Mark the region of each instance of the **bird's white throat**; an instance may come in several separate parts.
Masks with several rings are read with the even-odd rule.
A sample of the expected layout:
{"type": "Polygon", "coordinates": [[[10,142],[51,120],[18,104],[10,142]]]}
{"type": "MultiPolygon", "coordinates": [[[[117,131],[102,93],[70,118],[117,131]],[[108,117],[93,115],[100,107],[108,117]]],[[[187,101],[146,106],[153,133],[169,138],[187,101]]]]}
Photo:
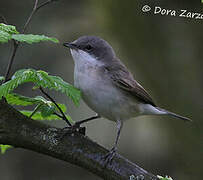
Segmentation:
{"type": "Polygon", "coordinates": [[[79,50],[77,50],[71,49],[71,53],[73,58],[76,65],[79,65],[80,63],[80,66],[84,64],[87,64],[95,66],[101,66],[104,64],[101,61],[97,60],[97,58],[90,54],[82,50],[77,49],[79,50]]]}

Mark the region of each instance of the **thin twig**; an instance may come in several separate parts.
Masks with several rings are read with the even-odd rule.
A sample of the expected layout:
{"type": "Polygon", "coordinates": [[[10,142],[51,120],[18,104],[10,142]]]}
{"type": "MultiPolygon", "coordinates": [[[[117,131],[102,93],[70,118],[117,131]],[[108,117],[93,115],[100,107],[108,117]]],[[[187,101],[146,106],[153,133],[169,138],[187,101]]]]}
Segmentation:
{"type": "Polygon", "coordinates": [[[55,101],[49,94],[44,91],[42,87],[39,88],[42,93],[50,100],[52,101],[60,112],[62,116],[61,118],[66,121],[69,126],[73,126],[71,124],[66,117],[63,111],[62,110],[55,101]]]}
{"type": "Polygon", "coordinates": [[[49,0],[45,2],[40,4],[36,9],[36,11],[46,5],[48,5],[48,4],[53,2],[54,1],[58,1],[56,0],[49,0]]]}
{"type": "Polygon", "coordinates": [[[38,2],[38,0],[35,0],[35,3],[33,9],[30,14],[30,15],[27,20],[23,28],[22,33],[23,35],[26,30],[28,26],[28,25],[30,22],[37,8],[38,2]]]}
{"type": "Polygon", "coordinates": [[[6,81],[8,81],[9,77],[9,74],[14,60],[18,47],[19,43],[17,43],[14,39],[13,42],[13,51],[10,58],[7,68],[7,70],[5,74],[4,84],[6,81]]]}
{"type": "Polygon", "coordinates": [[[7,24],[7,21],[5,17],[1,14],[0,15],[0,19],[4,20],[3,21],[3,23],[7,24]]]}
{"type": "Polygon", "coordinates": [[[62,119],[63,119],[63,116],[55,112],[53,114],[57,116],[62,119]]]}
{"type": "Polygon", "coordinates": [[[38,6],[38,0],[36,0],[35,3],[35,4],[31,13],[26,22],[22,31],[22,34],[25,32],[34,14],[41,8],[53,2],[53,1],[57,1],[55,0],[47,0],[46,2],[42,3],[38,6]]]}
{"type": "Polygon", "coordinates": [[[78,126],[86,122],[96,119],[101,118],[101,116],[97,114],[96,115],[83,120],[78,121],[74,124],[78,126]]]}
{"type": "MultiPolygon", "coordinates": [[[[24,34],[33,16],[36,12],[38,10],[46,5],[47,5],[52,2],[56,0],[49,0],[45,2],[38,6],[38,0],[35,0],[35,5],[34,3],[33,9],[25,23],[25,24],[21,32],[23,34],[24,34]]],[[[7,70],[5,74],[5,78],[4,82],[8,81],[11,68],[13,64],[16,53],[18,48],[20,44],[20,42],[15,42],[17,41],[13,40],[14,44],[14,48],[11,55],[7,68],[7,70]]],[[[2,15],[1,17],[3,17],[2,15]]]]}

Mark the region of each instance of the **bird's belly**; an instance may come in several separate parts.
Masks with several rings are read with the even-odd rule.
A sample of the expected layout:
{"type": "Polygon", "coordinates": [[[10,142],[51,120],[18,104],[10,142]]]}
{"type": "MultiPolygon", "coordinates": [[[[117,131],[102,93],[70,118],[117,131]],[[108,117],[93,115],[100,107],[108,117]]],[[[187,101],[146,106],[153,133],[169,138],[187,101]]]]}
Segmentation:
{"type": "Polygon", "coordinates": [[[117,119],[126,120],[130,118],[139,115],[137,103],[114,86],[113,86],[109,80],[107,81],[101,77],[93,73],[86,73],[79,72],[75,73],[75,86],[80,89],[82,93],[82,97],[86,104],[93,110],[100,115],[110,120],[116,121],[117,119]]]}

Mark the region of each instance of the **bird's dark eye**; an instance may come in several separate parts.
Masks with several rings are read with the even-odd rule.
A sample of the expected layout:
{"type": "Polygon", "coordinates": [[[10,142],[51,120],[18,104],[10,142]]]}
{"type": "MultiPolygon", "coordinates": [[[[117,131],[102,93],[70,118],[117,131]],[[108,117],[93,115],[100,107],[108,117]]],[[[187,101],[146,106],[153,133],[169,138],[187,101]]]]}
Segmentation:
{"type": "Polygon", "coordinates": [[[88,44],[85,48],[85,50],[89,51],[92,50],[92,46],[88,44]]]}

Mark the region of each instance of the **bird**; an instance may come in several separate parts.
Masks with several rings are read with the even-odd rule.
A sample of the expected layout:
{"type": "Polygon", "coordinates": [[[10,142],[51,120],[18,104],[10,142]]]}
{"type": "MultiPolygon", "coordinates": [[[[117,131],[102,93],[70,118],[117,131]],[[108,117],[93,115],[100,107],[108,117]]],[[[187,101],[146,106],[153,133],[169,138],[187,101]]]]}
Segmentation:
{"type": "Polygon", "coordinates": [[[80,90],[84,101],[90,108],[99,115],[89,119],[91,120],[97,117],[103,117],[109,120],[116,122],[117,126],[117,133],[114,144],[112,148],[105,157],[107,161],[111,161],[117,152],[118,142],[123,125],[124,122],[129,119],[144,115],[166,115],[187,121],[191,121],[191,119],[174,113],[157,106],[149,94],[134,78],[132,74],[116,55],[115,51],[109,43],[100,37],[84,35],[74,41],[62,43],[64,46],[69,48],[74,61],[74,86],[80,90]]]}

